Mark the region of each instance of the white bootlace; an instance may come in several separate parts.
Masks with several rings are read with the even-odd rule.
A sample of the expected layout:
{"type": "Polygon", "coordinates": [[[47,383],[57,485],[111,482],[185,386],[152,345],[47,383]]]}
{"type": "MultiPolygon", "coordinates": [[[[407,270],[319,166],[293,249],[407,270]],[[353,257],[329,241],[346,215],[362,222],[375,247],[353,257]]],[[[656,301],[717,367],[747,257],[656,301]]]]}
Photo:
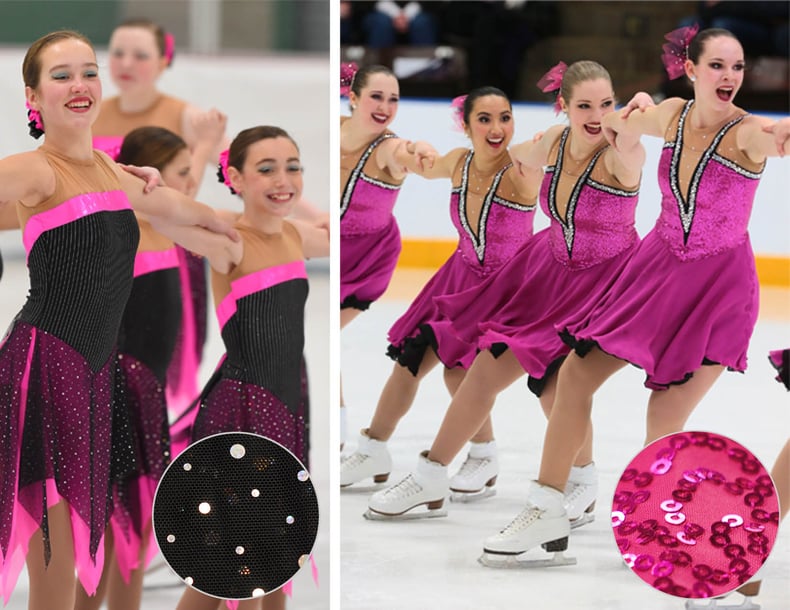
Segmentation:
{"type": "Polygon", "coordinates": [[[566,505],[570,504],[584,494],[585,490],[590,486],[584,484],[576,483],[571,483],[572,487],[571,491],[564,495],[566,505]]]}
{"type": "Polygon", "coordinates": [[[411,473],[396,484],[388,488],[382,492],[382,496],[394,496],[400,498],[406,498],[421,493],[423,490],[422,486],[415,480],[411,473]]]}
{"type": "Polygon", "coordinates": [[[353,469],[358,467],[362,465],[372,457],[358,452],[355,452],[349,456],[342,458],[341,462],[341,466],[344,470],[353,469]]]}
{"type": "Polygon", "coordinates": [[[500,535],[505,536],[517,533],[526,528],[539,518],[543,511],[534,505],[528,504],[500,533],[500,535]]]}
{"type": "Polygon", "coordinates": [[[455,477],[462,478],[473,478],[474,475],[481,470],[491,462],[491,458],[474,458],[469,455],[460,468],[455,477]]]}

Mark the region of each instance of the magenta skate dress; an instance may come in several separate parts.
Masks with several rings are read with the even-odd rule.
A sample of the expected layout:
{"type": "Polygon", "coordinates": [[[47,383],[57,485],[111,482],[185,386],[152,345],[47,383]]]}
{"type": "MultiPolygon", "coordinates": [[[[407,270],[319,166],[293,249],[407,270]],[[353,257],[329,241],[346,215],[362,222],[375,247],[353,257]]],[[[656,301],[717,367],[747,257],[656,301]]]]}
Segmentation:
{"type": "Polygon", "coordinates": [[[220,432],[241,431],[259,434],[280,443],[304,463],[308,463],[309,437],[309,414],[302,398],[304,330],[304,307],[308,291],[308,284],[301,247],[301,240],[294,226],[285,221],[282,234],[266,234],[245,226],[236,226],[244,242],[244,259],[228,276],[212,272],[212,286],[226,355],[202,394],[192,433],[192,441],[220,432]]]}
{"type": "Polygon", "coordinates": [[[776,380],[782,383],[790,390],[790,349],[784,349],[769,352],[769,360],[777,372],[776,380]]]}
{"type": "MultiPolygon", "coordinates": [[[[112,522],[115,544],[114,550],[122,576],[127,580],[131,570],[138,567],[141,546],[150,532],[153,502],[158,482],[171,459],[169,426],[165,391],[167,372],[176,343],[181,317],[181,287],[178,252],[174,243],[154,231],[147,221],[138,218],[141,237],[135,260],[133,285],[122,321],[118,342],[118,355],[122,400],[126,404],[136,459],[136,469],[127,479],[117,484],[112,522]]],[[[157,552],[154,540],[148,540],[148,560],[157,552]]]]}
{"type": "Polygon", "coordinates": [[[555,164],[547,167],[540,193],[541,207],[550,219],[550,226],[536,234],[503,266],[476,290],[439,299],[440,311],[453,320],[454,330],[470,339],[468,329],[476,325],[477,343],[480,349],[489,349],[496,357],[509,347],[530,377],[529,386],[539,396],[547,379],[557,368],[569,351],[554,329],[565,320],[588,313],[623,269],[639,240],[634,224],[639,189],[623,189],[599,160],[607,147],[598,151],[583,170],[570,191],[565,216],[559,213],[557,195],[565,159],[565,149],[570,131],[566,129],[558,140],[555,164]],[[470,302],[478,303],[473,316],[468,314],[470,302]]]}
{"type": "Polygon", "coordinates": [[[594,345],[645,370],[647,388],[662,389],[686,381],[701,365],[716,363],[738,371],[745,371],[747,350],[758,312],[758,283],[753,255],[747,231],[749,217],[762,169],[737,151],[734,138],[742,116],[724,125],[715,135],[701,157],[684,193],[679,176],[686,131],[685,121],[693,102],[689,100],[679,114],[676,125],[670,125],[659,163],[658,178],[662,196],[661,213],[654,228],[645,238],[617,282],[589,317],[578,317],[567,325],[564,336],[582,355],[594,345]]]}
{"type": "Polygon", "coordinates": [[[129,430],[123,428],[123,419],[115,416],[124,406],[117,401],[116,344],[122,316],[132,284],[134,257],[139,237],[138,224],[108,158],[96,151],[91,161],[70,160],[43,147],[39,149],[53,169],[56,179],[55,194],[32,209],[18,205],[30,279],[30,295],[0,346],[0,422],[3,440],[0,458],[0,588],[7,603],[23,565],[31,535],[41,527],[48,546],[47,510],[62,500],[68,501],[74,542],[75,563],[79,579],[89,595],[95,592],[103,568],[103,536],[110,517],[112,481],[123,475],[135,459],[128,451],[129,430]]]}
{"type": "MultiPolygon", "coordinates": [[[[406,312],[390,329],[388,355],[416,375],[426,349],[431,345],[446,367],[469,367],[477,352],[475,344],[461,341],[451,327],[450,321],[439,313],[433,298],[471,289],[499,268],[532,236],[535,202],[524,204],[512,200],[516,194],[507,171],[513,164],[508,163],[498,171],[483,199],[477,228],[472,226],[467,211],[469,172],[474,153],[470,150],[459,162],[454,172],[455,181],[460,177],[460,184],[452,189],[450,200],[450,215],[459,237],[457,249],[427,283],[406,312]]],[[[467,307],[473,311],[479,301],[471,301],[467,307]]]]}
{"type": "MultiPolygon", "coordinates": [[[[182,300],[181,326],[168,370],[166,390],[168,406],[175,415],[181,414],[196,398],[199,392],[197,378],[207,334],[208,300],[206,263],[202,257],[193,254],[177,245],[183,294],[190,294],[192,298],[182,300]]],[[[102,150],[115,159],[119,154],[125,135],[136,128],[148,126],[161,127],[183,137],[182,126],[184,112],[187,106],[185,101],[162,94],[153,105],[142,112],[130,113],[121,111],[119,97],[112,97],[103,101],[100,114],[92,128],[94,148],[102,150]]]]}
{"type": "Polygon", "coordinates": [[[387,131],[373,141],[365,150],[350,174],[341,196],[341,253],[340,281],[341,285],[341,308],[351,308],[365,310],[384,293],[393,274],[401,248],[400,234],[393,212],[394,207],[400,188],[400,181],[394,181],[388,172],[378,169],[369,161],[377,146],[386,139],[396,136],[387,131]]]}

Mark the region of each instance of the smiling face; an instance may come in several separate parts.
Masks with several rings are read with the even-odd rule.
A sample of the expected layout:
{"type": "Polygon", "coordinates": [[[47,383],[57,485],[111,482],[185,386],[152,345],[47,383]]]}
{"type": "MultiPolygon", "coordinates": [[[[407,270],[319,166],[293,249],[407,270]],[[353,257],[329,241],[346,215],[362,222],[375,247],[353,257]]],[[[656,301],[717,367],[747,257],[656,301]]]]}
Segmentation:
{"type": "Polygon", "coordinates": [[[465,131],[470,138],[476,154],[488,154],[495,155],[506,149],[512,138],[514,131],[514,124],[510,102],[504,97],[497,95],[485,95],[474,100],[473,106],[469,114],[469,123],[465,125],[465,131]]]}
{"type": "Polygon", "coordinates": [[[594,78],[578,82],[573,88],[569,100],[561,100],[563,110],[567,113],[572,133],[593,145],[602,139],[601,117],[615,110],[615,100],[611,82],[604,78],[594,78]]]}
{"type": "Polygon", "coordinates": [[[686,72],[689,77],[694,77],[695,98],[716,104],[723,107],[731,104],[743,81],[745,64],[742,46],[735,38],[728,36],[715,36],[706,40],[704,46],[696,64],[687,59],[686,66],[686,72]]]}
{"type": "Polygon", "coordinates": [[[277,137],[258,140],[247,148],[245,162],[241,171],[234,167],[229,167],[229,174],[234,190],[243,197],[246,210],[249,206],[256,211],[280,217],[284,217],[291,213],[294,205],[301,197],[303,186],[303,172],[297,147],[288,137],[277,137]]]}
{"type": "Polygon", "coordinates": [[[40,52],[40,79],[36,88],[26,87],[27,100],[31,107],[40,111],[47,132],[50,133],[59,127],[89,129],[98,114],[98,106],[101,101],[102,91],[95,54],[90,45],[79,39],[69,38],[52,43],[40,52]]]}
{"type": "Polygon", "coordinates": [[[399,98],[399,85],[397,80],[394,76],[383,73],[372,73],[368,77],[365,85],[358,95],[352,91],[349,97],[351,105],[355,107],[354,114],[368,126],[379,132],[384,131],[394,119],[397,113],[399,98]]]}
{"type": "Polygon", "coordinates": [[[149,29],[142,27],[123,26],[118,28],[113,32],[109,45],[109,61],[110,75],[114,83],[122,92],[137,89],[153,88],[159,77],[167,65],[167,60],[161,55],[154,33],[149,29]]]}
{"type": "Polygon", "coordinates": [[[171,161],[161,168],[161,172],[162,179],[167,186],[176,190],[186,195],[190,195],[194,189],[195,185],[195,181],[191,173],[191,156],[190,151],[186,148],[182,148],[173,158],[171,161]]]}

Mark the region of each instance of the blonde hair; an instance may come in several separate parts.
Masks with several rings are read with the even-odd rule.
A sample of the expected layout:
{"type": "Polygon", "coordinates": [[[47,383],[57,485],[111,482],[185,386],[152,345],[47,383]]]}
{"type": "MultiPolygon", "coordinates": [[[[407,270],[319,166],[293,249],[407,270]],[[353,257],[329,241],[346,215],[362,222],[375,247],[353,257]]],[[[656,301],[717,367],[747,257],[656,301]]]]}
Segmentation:
{"type": "Polygon", "coordinates": [[[611,85],[612,83],[609,72],[600,64],[594,61],[588,60],[581,60],[570,65],[563,76],[560,90],[560,94],[567,104],[571,100],[573,90],[579,83],[597,79],[606,79],[611,85]]]}

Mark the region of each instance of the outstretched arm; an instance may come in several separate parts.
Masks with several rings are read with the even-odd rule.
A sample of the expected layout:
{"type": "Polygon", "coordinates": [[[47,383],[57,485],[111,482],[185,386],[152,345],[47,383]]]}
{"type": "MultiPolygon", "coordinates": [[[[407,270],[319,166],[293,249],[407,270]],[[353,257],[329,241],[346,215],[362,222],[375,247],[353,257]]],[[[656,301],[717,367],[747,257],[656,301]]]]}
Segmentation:
{"type": "Polygon", "coordinates": [[[605,137],[615,149],[631,149],[643,134],[662,138],[670,120],[680,109],[684,102],[681,98],[672,98],[665,100],[656,106],[648,104],[645,99],[646,94],[640,92],[635,95],[629,103],[619,110],[605,115],[601,121],[605,137]]]}
{"type": "Polygon", "coordinates": [[[217,162],[220,152],[228,147],[229,142],[225,134],[227,119],[226,115],[213,108],[207,111],[203,111],[193,106],[187,106],[183,113],[182,126],[182,131],[191,153],[191,174],[195,181],[195,193],[199,189],[207,166],[216,167],[217,162]]]}
{"type": "Polygon", "coordinates": [[[309,258],[328,257],[330,252],[330,241],[328,228],[320,228],[315,225],[293,219],[287,219],[297,230],[302,240],[302,247],[305,258],[309,258]]]}
{"type": "Polygon", "coordinates": [[[551,127],[543,134],[537,136],[531,140],[512,146],[509,150],[510,157],[519,174],[524,177],[528,176],[531,171],[542,169],[547,163],[551,148],[564,129],[563,125],[556,125],[551,127]]]}
{"type": "Polygon", "coordinates": [[[403,179],[408,172],[417,173],[424,176],[430,173],[436,160],[439,156],[436,150],[429,143],[422,141],[413,142],[399,138],[388,138],[379,145],[374,153],[377,165],[381,168],[386,168],[395,179],[403,179]]]}
{"type": "Polygon", "coordinates": [[[756,163],[760,163],[768,157],[782,157],[790,152],[790,117],[786,117],[776,121],[763,117],[750,115],[744,118],[736,136],[739,148],[752,160],[756,163]]]}

